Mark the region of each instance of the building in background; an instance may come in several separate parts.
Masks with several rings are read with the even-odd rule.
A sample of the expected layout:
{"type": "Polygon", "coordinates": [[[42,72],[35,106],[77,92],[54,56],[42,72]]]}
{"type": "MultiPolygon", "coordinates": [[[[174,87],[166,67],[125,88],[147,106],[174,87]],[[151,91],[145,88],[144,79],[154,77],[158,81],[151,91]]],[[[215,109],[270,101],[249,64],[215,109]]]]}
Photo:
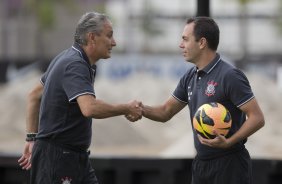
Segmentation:
{"type": "MultiPolygon", "coordinates": [[[[105,1],[99,0],[71,0],[59,1],[49,0],[37,1],[33,0],[29,1],[19,0],[4,0],[0,2],[1,13],[0,22],[0,59],[6,58],[14,60],[26,60],[30,61],[41,58],[50,58],[55,55],[61,50],[72,44],[75,24],[82,13],[86,11],[98,11],[107,13],[113,19],[115,35],[118,45],[115,50],[119,53],[174,54],[179,54],[179,44],[183,27],[187,18],[196,14],[197,4],[196,0],[177,0],[173,1],[167,0],[109,0],[105,1]],[[30,5],[26,2],[34,2],[30,5]]],[[[221,28],[221,42],[219,50],[232,59],[239,59],[244,55],[281,54],[282,44],[281,23],[281,1],[277,0],[254,0],[242,5],[239,0],[226,1],[222,0],[211,0],[211,16],[215,18],[221,28]]]]}

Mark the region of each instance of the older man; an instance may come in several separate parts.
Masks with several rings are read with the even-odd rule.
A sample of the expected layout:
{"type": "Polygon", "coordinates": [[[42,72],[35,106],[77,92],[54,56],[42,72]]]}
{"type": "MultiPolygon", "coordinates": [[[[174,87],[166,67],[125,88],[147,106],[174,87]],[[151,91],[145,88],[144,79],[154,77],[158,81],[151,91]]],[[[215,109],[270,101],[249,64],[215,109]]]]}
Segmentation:
{"type": "Polygon", "coordinates": [[[101,59],[105,59],[110,58],[112,49],[116,44],[113,35],[113,30],[111,22],[106,15],[94,12],[90,12],[82,16],[78,23],[74,37],[74,43],[72,47],[62,52],[54,58],[47,70],[42,77],[40,81],[30,93],[28,99],[26,131],[27,131],[26,143],[23,154],[19,161],[23,169],[31,169],[31,184],[50,184],[61,183],[92,184],[98,183],[93,169],[90,163],[88,148],[91,142],[92,128],[92,118],[107,118],[115,116],[124,115],[131,117],[131,121],[136,121],[142,117],[142,110],[139,106],[137,101],[133,101],[127,104],[122,104],[112,105],[96,98],[93,86],[96,69],[96,63],[101,59]]]}

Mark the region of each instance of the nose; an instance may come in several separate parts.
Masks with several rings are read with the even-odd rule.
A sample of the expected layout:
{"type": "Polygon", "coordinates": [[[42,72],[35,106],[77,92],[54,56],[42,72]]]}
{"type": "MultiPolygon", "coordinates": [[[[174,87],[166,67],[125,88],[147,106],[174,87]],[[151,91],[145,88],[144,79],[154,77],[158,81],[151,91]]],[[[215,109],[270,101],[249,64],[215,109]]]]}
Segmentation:
{"type": "Polygon", "coordinates": [[[180,48],[184,48],[182,40],[179,45],[180,48]]]}
{"type": "Polygon", "coordinates": [[[112,45],[113,47],[116,46],[116,42],[114,38],[112,38],[112,45]]]}

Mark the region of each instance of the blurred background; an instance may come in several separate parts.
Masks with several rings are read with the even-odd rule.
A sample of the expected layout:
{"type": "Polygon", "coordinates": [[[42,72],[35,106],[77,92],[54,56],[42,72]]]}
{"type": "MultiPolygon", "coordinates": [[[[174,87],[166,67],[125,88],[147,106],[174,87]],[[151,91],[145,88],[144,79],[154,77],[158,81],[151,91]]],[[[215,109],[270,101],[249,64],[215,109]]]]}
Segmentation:
{"type": "MultiPolygon", "coordinates": [[[[173,0],[64,0],[0,0],[0,7],[0,153],[5,156],[21,154],[24,146],[25,128],[26,97],[28,92],[39,79],[53,57],[73,44],[73,36],[76,25],[81,15],[89,11],[96,11],[107,14],[113,22],[114,34],[117,44],[110,59],[100,61],[98,65],[98,72],[95,84],[95,90],[98,98],[110,103],[120,103],[127,102],[133,99],[141,100],[144,104],[155,105],[162,103],[169,97],[175,88],[180,78],[191,65],[183,60],[179,46],[183,29],[187,18],[198,15],[204,15],[213,17],[221,28],[220,43],[218,51],[224,59],[243,70],[249,79],[256,97],[265,115],[266,123],[265,127],[250,137],[246,145],[253,159],[260,159],[272,161],[282,159],[282,108],[281,104],[282,86],[282,0],[173,0]]],[[[124,117],[118,117],[102,120],[93,120],[93,139],[91,149],[91,155],[96,158],[139,158],[192,159],[195,154],[188,109],[186,108],[168,122],[164,124],[143,119],[135,123],[128,123],[124,117]]]]}

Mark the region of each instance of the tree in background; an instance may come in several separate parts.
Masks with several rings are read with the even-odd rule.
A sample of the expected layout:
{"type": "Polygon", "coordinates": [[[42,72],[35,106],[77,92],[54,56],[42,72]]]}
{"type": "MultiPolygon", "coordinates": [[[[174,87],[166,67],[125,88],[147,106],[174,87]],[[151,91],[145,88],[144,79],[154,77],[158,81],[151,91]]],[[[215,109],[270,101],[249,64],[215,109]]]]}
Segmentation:
{"type": "Polygon", "coordinates": [[[151,43],[150,42],[153,37],[160,36],[162,33],[160,26],[158,26],[154,20],[154,19],[156,16],[156,9],[152,6],[151,1],[147,0],[145,0],[144,5],[144,13],[142,17],[143,18],[141,21],[141,28],[144,33],[145,36],[143,41],[142,51],[146,53],[150,53],[151,52],[150,47],[151,43]]]}
{"type": "MultiPolygon", "coordinates": [[[[248,44],[248,14],[247,5],[252,2],[255,1],[259,1],[257,0],[237,0],[240,6],[239,27],[240,25],[240,43],[242,50],[242,60],[244,61],[248,56],[249,52],[247,44],[248,44]]],[[[243,61],[242,63],[244,63],[243,61]]]]}
{"type": "Polygon", "coordinates": [[[36,21],[36,25],[37,25],[35,38],[36,42],[36,54],[37,59],[41,58],[45,58],[45,49],[44,44],[45,38],[45,34],[49,31],[53,29],[56,21],[56,6],[61,4],[63,6],[61,7],[66,7],[69,12],[69,13],[74,12],[76,12],[75,1],[73,0],[59,0],[61,1],[53,0],[26,0],[25,3],[25,7],[27,14],[31,14],[30,15],[35,17],[36,21]]]}

